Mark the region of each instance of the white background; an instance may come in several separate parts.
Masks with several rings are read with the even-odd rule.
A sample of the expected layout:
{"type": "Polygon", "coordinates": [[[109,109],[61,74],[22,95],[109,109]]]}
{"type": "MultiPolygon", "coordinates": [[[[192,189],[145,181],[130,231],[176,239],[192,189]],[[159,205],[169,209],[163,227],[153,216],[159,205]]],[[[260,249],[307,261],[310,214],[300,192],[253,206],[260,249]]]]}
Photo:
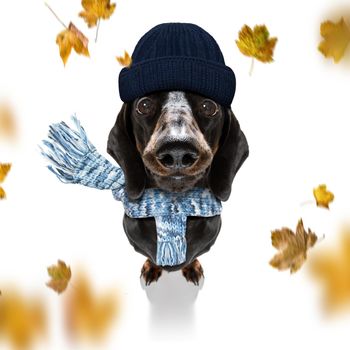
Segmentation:
{"type": "Polygon", "coordinates": [[[47,279],[46,267],[60,258],[67,262],[73,270],[80,266],[90,275],[97,291],[116,287],[123,298],[120,318],[101,349],[175,349],[186,348],[209,349],[216,346],[222,349],[285,348],[349,349],[349,317],[345,315],[331,318],[324,317],[321,306],[321,292],[305,267],[295,275],[275,270],[267,264],[275,252],[270,243],[270,230],[285,226],[294,227],[301,216],[304,224],[326,238],[320,245],[336,244],[339,225],[349,217],[350,180],[349,153],[349,99],[350,67],[344,63],[337,65],[324,59],[317,49],[320,22],[334,15],[338,20],[339,9],[346,3],[328,0],[306,1],[275,1],[271,0],[209,1],[119,0],[111,20],[101,22],[98,43],[94,43],[95,29],[89,29],[77,15],[81,9],[79,0],[49,0],[50,4],[67,25],[71,19],[90,39],[90,59],[73,53],[64,68],[54,39],[63,28],[41,1],[0,1],[0,100],[12,103],[21,132],[16,147],[0,145],[0,162],[12,161],[13,167],[4,185],[9,199],[0,202],[0,285],[14,284],[26,295],[39,293],[50,309],[50,338],[44,349],[78,349],[66,342],[62,324],[62,309],[59,296],[44,286],[47,279]],[[119,98],[117,80],[121,68],[114,58],[126,49],[131,54],[139,38],[154,25],[171,21],[196,23],[213,35],[222,49],[226,63],[236,72],[237,88],[232,107],[250,144],[250,156],[235,178],[231,198],[223,204],[222,229],[213,249],[200,259],[205,271],[205,280],[201,290],[185,282],[180,273],[167,274],[145,291],[140,284],[139,273],[145,258],[132,250],[122,228],[123,205],[113,200],[111,193],[60,183],[46,168],[37,146],[47,134],[49,124],[63,120],[68,121],[71,114],[76,113],[94,144],[105,156],[107,137],[122,104],[119,98]],[[250,59],[240,53],[235,43],[239,29],[244,25],[266,24],[272,36],[278,37],[273,64],[256,63],[253,74],[249,76],[250,59]],[[336,195],[330,211],[300,203],[312,199],[312,188],[324,182],[336,195]]]}

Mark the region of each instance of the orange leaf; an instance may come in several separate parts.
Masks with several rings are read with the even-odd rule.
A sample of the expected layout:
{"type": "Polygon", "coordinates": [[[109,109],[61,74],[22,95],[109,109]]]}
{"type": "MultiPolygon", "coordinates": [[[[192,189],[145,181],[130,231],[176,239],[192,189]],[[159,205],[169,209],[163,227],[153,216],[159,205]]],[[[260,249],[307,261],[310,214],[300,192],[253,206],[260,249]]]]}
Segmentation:
{"type": "Polygon", "coordinates": [[[313,276],[320,280],[324,289],[324,304],[327,311],[334,311],[346,306],[350,306],[350,229],[348,228],[341,233],[339,241],[338,249],[332,249],[326,248],[313,254],[312,259],[310,259],[310,266],[313,276]]]}
{"type": "Polygon", "coordinates": [[[100,340],[105,336],[107,331],[110,327],[118,311],[118,305],[115,291],[111,291],[110,293],[100,296],[96,296],[92,290],[89,282],[86,277],[78,274],[78,278],[74,281],[74,289],[70,290],[66,297],[65,309],[66,313],[66,320],[67,328],[73,338],[86,338],[94,340],[100,340]]]}
{"type": "Polygon", "coordinates": [[[124,56],[117,56],[116,58],[120,65],[125,66],[123,67],[128,67],[130,66],[132,62],[132,58],[130,56],[127,51],[124,50],[124,56]]]}
{"type": "Polygon", "coordinates": [[[72,48],[79,54],[86,55],[84,56],[89,56],[88,45],[88,40],[82,32],[78,30],[73,23],[70,23],[68,29],[64,30],[57,35],[56,42],[59,45],[60,55],[64,64],[65,65],[70,55],[72,48]]]}
{"type": "MultiPolygon", "coordinates": [[[[0,183],[4,182],[5,179],[7,175],[11,168],[11,164],[7,163],[0,163],[0,183]]],[[[6,198],[6,194],[4,189],[0,186],[0,200],[6,198]]]]}
{"type": "Polygon", "coordinates": [[[337,63],[342,59],[350,41],[350,30],[343,17],[336,23],[328,20],[322,23],[320,27],[320,33],[324,40],[319,44],[318,48],[321,53],[327,58],[333,58],[334,62],[337,63]]]}
{"type": "Polygon", "coordinates": [[[0,104],[0,136],[1,138],[5,137],[9,139],[13,139],[15,137],[16,133],[16,127],[15,118],[12,109],[6,104],[0,104]]]}
{"type": "Polygon", "coordinates": [[[79,16],[83,18],[90,28],[91,27],[96,26],[99,19],[108,19],[113,13],[115,9],[116,5],[115,3],[111,4],[109,0],[82,0],[82,4],[84,11],[79,12],[79,16]]]}
{"type": "Polygon", "coordinates": [[[3,290],[0,296],[0,338],[3,337],[8,339],[12,344],[11,349],[28,349],[35,340],[40,336],[45,335],[46,329],[46,315],[41,300],[38,298],[24,298],[17,292],[13,290],[3,290]]]}

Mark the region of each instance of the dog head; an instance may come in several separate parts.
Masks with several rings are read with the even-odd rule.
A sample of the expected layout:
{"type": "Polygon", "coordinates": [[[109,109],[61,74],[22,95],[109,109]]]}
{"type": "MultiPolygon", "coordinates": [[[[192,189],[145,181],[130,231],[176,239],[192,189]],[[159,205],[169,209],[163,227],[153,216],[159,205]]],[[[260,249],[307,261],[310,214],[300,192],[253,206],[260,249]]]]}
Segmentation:
{"type": "Polygon", "coordinates": [[[248,144],[236,118],[230,108],[223,107],[214,101],[198,94],[180,91],[163,91],[146,95],[129,103],[124,103],[108,138],[107,152],[115,159],[124,171],[126,182],[126,190],[130,198],[136,199],[141,196],[146,186],[147,180],[150,186],[173,192],[186,191],[200,182],[205,183],[220,200],[224,201],[229,198],[233,178],[248,155],[248,144]]]}

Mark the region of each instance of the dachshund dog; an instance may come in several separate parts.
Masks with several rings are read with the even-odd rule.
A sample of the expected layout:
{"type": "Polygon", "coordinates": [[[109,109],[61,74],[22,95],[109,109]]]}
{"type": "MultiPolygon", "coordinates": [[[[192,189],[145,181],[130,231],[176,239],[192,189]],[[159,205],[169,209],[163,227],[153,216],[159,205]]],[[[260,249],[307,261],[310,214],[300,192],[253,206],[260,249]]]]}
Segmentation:
{"type": "MultiPolygon", "coordinates": [[[[241,130],[238,122],[230,108],[224,107],[212,100],[195,93],[184,91],[160,91],[136,99],[129,103],[124,103],[108,138],[107,152],[113,157],[124,171],[128,196],[132,199],[138,199],[146,188],[159,188],[166,191],[179,192],[198,187],[209,188],[216,197],[225,202],[230,196],[232,182],[236,173],[248,155],[248,145],[244,134],[241,130]]],[[[160,267],[155,264],[157,243],[155,219],[151,217],[147,218],[131,218],[124,214],[123,226],[127,236],[134,249],[148,258],[142,267],[141,274],[147,284],[158,280],[163,270],[171,271],[181,269],[185,279],[197,285],[204,272],[196,257],[208,251],[215,241],[221,228],[221,215],[210,217],[188,217],[186,231],[187,251],[186,260],[182,265],[160,267]]]]}

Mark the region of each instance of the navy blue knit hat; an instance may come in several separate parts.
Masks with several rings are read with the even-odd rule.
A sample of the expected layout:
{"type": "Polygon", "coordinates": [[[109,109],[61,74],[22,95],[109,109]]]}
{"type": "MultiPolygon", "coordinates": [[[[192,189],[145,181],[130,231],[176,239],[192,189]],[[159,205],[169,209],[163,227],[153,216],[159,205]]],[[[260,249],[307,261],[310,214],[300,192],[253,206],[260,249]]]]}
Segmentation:
{"type": "Polygon", "coordinates": [[[189,23],[164,23],[156,26],[143,35],[137,44],[132,55],[132,64],[122,69],[119,76],[119,90],[121,101],[129,102],[146,94],[162,90],[187,90],[201,94],[225,106],[230,106],[234,96],[236,83],[234,72],[225,63],[221,50],[214,38],[199,26],[189,23]]]}

